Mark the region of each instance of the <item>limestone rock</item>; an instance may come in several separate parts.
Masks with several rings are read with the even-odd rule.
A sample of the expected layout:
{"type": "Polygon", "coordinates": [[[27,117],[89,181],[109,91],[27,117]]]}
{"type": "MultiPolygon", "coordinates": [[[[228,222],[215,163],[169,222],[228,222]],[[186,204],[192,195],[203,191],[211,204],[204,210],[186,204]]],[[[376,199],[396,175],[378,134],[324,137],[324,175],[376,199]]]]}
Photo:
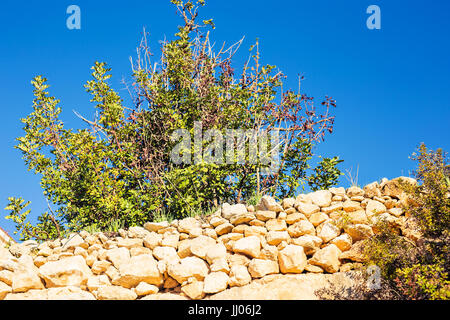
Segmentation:
{"type": "Polygon", "coordinates": [[[305,271],[313,273],[323,273],[324,271],[321,267],[307,263],[307,265],[305,267],[305,271]]]}
{"type": "Polygon", "coordinates": [[[207,263],[203,260],[197,257],[188,257],[181,259],[178,263],[174,264],[169,264],[168,269],[168,274],[177,281],[181,284],[189,278],[194,276],[197,280],[202,281],[207,274],[208,274],[209,270],[207,263]]]}
{"type": "Polygon", "coordinates": [[[68,287],[63,287],[49,288],[47,291],[47,299],[50,300],[65,300],[63,301],[72,300],[95,300],[95,298],[91,293],[87,292],[76,286],[66,286],[68,287]]]}
{"type": "Polygon", "coordinates": [[[9,251],[9,250],[0,246],[0,261],[5,260],[7,260],[13,258],[13,256],[9,251]]]}
{"type": "Polygon", "coordinates": [[[154,257],[158,260],[161,261],[165,261],[171,263],[175,263],[180,259],[175,248],[171,247],[165,247],[157,246],[159,247],[154,248],[153,252],[152,252],[154,257]]]}
{"type": "Polygon", "coordinates": [[[342,197],[346,195],[346,193],[345,188],[341,187],[333,187],[328,190],[332,193],[333,196],[340,196],[342,197]]]}
{"type": "Polygon", "coordinates": [[[286,223],[290,225],[301,220],[305,220],[307,219],[305,215],[299,212],[294,212],[294,213],[287,215],[286,219],[286,223]]]}
{"type": "Polygon", "coordinates": [[[127,263],[120,265],[119,270],[119,277],[113,279],[113,284],[123,286],[121,287],[130,288],[134,287],[141,282],[145,282],[149,284],[157,285],[157,286],[161,285],[163,281],[163,277],[158,268],[156,260],[152,256],[148,254],[145,254],[132,257],[127,263]]]}
{"type": "Polygon", "coordinates": [[[91,267],[91,271],[95,274],[100,274],[106,271],[111,265],[112,264],[108,261],[102,260],[98,261],[95,261],[91,267]]]}
{"type": "Polygon", "coordinates": [[[46,263],[39,268],[39,276],[44,279],[47,288],[53,287],[76,286],[84,285],[92,274],[84,259],[80,256],[74,256],[72,257],[68,257],[62,260],[56,261],[50,261],[46,263]]]}
{"type": "Polygon", "coordinates": [[[206,259],[209,264],[213,264],[216,261],[222,259],[226,259],[226,256],[227,252],[226,248],[223,244],[219,243],[213,245],[209,247],[206,253],[206,259]]]}
{"type": "Polygon", "coordinates": [[[343,234],[335,238],[330,242],[335,245],[343,252],[349,250],[351,247],[353,242],[351,236],[346,233],[343,234]]]}
{"type": "Polygon", "coordinates": [[[210,264],[210,271],[213,272],[217,272],[221,271],[227,273],[230,271],[230,267],[229,266],[226,258],[220,258],[215,260],[214,260],[212,264],[210,264]]]}
{"type": "Polygon", "coordinates": [[[372,229],[370,226],[363,224],[350,224],[344,227],[345,232],[349,234],[354,242],[365,239],[370,237],[374,234],[372,229]]]}
{"type": "Polygon", "coordinates": [[[146,282],[140,282],[135,288],[134,290],[137,295],[140,296],[146,296],[144,295],[154,294],[158,293],[159,289],[157,286],[149,284],[146,282]]]}
{"type": "Polygon", "coordinates": [[[214,216],[210,219],[209,223],[210,221],[210,223],[213,227],[217,227],[217,226],[226,222],[227,222],[227,220],[221,217],[215,216],[214,216]]]}
{"type": "Polygon", "coordinates": [[[191,255],[192,254],[190,250],[192,240],[187,239],[179,242],[178,249],[177,253],[180,258],[184,258],[191,255]]]}
{"type": "MultiPolygon", "coordinates": [[[[130,249],[130,255],[131,257],[143,254],[151,254],[152,252],[149,248],[145,247],[134,247],[130,249]]],[[[89,263],[88,264],[89,266],[89,263]]]]}
{"type": "Polygon", "coordinates": [[[234,215],[243,214],[247,213],[247,209],[245,205],[243,204],[238,204],[230,205],[226,203],[222,205],[222,209],[221,211],[222,217],[228,220],[234,215]]]}
{"type": "Polygon", "coordinates": [[[320,210],[320,208],[317,204],[299,202],[296,207],[296,208],[299,212],[303,214],[308,218],[314,213],[319,212],[320,210]]]}
{"type": "Polygon", "coordinates": [[[334,273],[339,271],[340,262],[339,259],[341,252],[337,246],[333,244],[327,246],[316,252],[313,256],[309,261],[310,264],[318,266],[322,268],[326,271],[330,273],[334,273]]]}
{"type": "Polygon", "coordinates": [[[89,277],[86,285],[89,291],[93,292],[94,291],[98,290],[99,287],[107,285],[111,285],[111,283],[107,275],[103,274],[102,275],[98,275],[89,277]]]}
{"type": "Polygon", "coordinates": [[[330,191],[326,190],[320,190],[308,194],[308,197],[311,199],[312,203],[320,207],[328,207],[331,205],[331,201],[332,195],[330,191]]]}
{"type": "Polygon", "coordinates": [[[86,247],[87,243],[85,245],[84,240],[79,234],[75,234],[75,235],[71,237],[65,242],[64,247],[68,249],[73,249],[77,247],[82,246],[86,247]]]}
{"type": "Polygon", "coordinates": [[[348,197],[359,196],[364,196],[364,190],[356,186],[352,186],[347,189],[347,195],[348,197]]]}
{"type": "Polygon", "coordinates": [[[322,212],[318,212],[313,214],[309,217],[309,221],[316,227],[325,221],[329,219],[329,217],[326,213],[322,212]]]}
{"type": "Polygon", "coordinates": [[[106,258],[113,263],[113,265],[117,268],[119,268],[121,264],[127,263],[130,258],[130,254],[128,249],[124,247],[120,247],[122,248],[116,248],[107,250],[106,254],[106,258]]]}
{"type": "Polygon", "coordinates": [[[181,295],[167,292],[168,293],[159,293],[151,295],[148,295],[144,297],[141,299],[139,300],[188,300],[188,298],[181,295]]]}
{"type": "Polygon", "coordinates": [[[306,265],[307,261],[306,255],[302,246],[294,245],[288,245],[280,251],[279,250],[278,258],[280,269],[282,273],[302,273],[306,265]]]}
{"type": "Polygon", "coordinates": [[[196,219],[192,217],[188,217],[178,221],[178,230],[179,232],[190,233],[196,229],[201,227],[201,222],[196,219]]]}
{"type": "Polygon", "coordinates": [[[205,295],[205,293],[203,290],[204,286],[204,282],[202,281],[195,281],[193,282],[183,286],[181,290],[185,295],[191,299],[196,300],[203,299],[205,295]]]}
{"type": "Polygon", "coordinates": [[[162,239],[162,235],[158,234],[155,232],[151,232],[150,234],[146,235],[143,241],[144,246],[153,250],[156,247],[161,245],[162,239]]]}
{"type": "Polygon", "coordinates": [[[8,270],[4,270],[0,271],[0,282],[3,282],[11,287],[12,283],[13,272],[8,270]]]}
{"type": "Polygon", "coordinates": [[[387,210],[384,204],[378,201],[373,200],[369,200],[366,207],[366,213],[369,218],[375,215],[381,214],[386,212],[387,210]]]}
{"type": "Polygon", "coordinates": [[[364,262],[368,259],[367,258],[364,252],[364,248],[367,244],[366,240],[355,242],[349,250],[342,253],[339,258],[341,260],[349,260],[357,262],[364,262]]]}
{"type": "Polygon", "coordinates": [[[402,208],[390,208],[388,211],[388,213],[396,217],[400,217],[404,212],[402,208]]]}
{"type": "Polygon", "coordinates": [[[352,274],[337,273],[333,274],[298,274],[276,275],[269,275],[261,279],[254,280],[248,285],[240,287],[234,287],[225,291],[207,297],[208,300],[315,300],[319,297],[314,293],[320,289],[326,289],[332,284],[338,285],[340,291],[345,293],[350,292],[356,288],[357,284],[353,279],[352,274]]]}
{"type": "Polygon", "coordinates": [[[249,226],[245,229],[244,234],[244,236],[247,237],[257,235],[263,235],[263,236],[267,234],[267,230],[265,227],[261,226],[249,226]]]}
{"type": "Polygon", "coordinates": [[[249,236],[251,237],[246,237],[238,240],[234,243],[233,247],[233,251],[236,253],[241,253],[247,255],[251,257],[255,257],[259,256],[261,247],[261,242],[259,237],[257,236],[249,236]]]}
{"type": "Polygon", "coordinates": [[[38,270],[34,265],[32,257],[28,255],[24,254],[19,258],[17,267],[14,271],[11,278],[12,286],[12,290],[14,293],[21,292],[25,292],[32,289],[44,289],[44,286],[38,274],[38,270]]]}
{"type": "Polygon", "coordinates": [[[307,220],[301,220],[289,226],[288,231],[289,235],[294,238],[299,237],[306,234],[315,235],[316,232],[313,224],[307,220]]]}
{"type": "Polygon", "coordinates": [[[269,231],[266,236],[267,243],[271,245],[275,245],[275,246],[279,244],[283,241],[288,241],[289,239],[289,235],[287,231],[269,231]]]}
{"type": "Polygon", "coordinates": [[[279,266],[277,262],[272,260],[254,259],[252,259],[249,264],[248,269],[249,272],[253,278],[260,278],[265,276],[265,275],[277,273],[279,272],[279,266]]]}
{"type": "Polygon", "coordinates": [[[40,289],[33,289],[26,292],[20,293],[10,293],[5,296],[4,300],[48,300],[48,289],[38,290],[40,289]]]}
{"type": "Polygon", "coordinates": [[[321,208],[322,212],[326,213],[327,214],[334,212],[343,210],[343,203],[339,201],[338,203],[334,203],[329,206],[330,207],[325,207],[321,208]]]}
{"type": "Polygon", "coordinates": [[[365,197],[371,198],[376,197],[381,197],[381,189],[379,184],[375,181],[367,185],[363,188],[365,197]]]}
{"type": "Polygon", "coordinates": [[[233,224],[227,222],[222,224],[221,224],[216,227],[215,230],[218,236],[223,235],[229,233],[233,230],[233,224]]]}
{"type": "Polygon", "coordinates": [[[343,210],[346,212],[351,212],[355,211],[362,210],[362,208],[359,202],[354,201],[350,200],[348,200],[343,203],[343,210]]]}
{"type": "Polygon", "coordinates": [[[232,267],[236,265],[239,265],[248,266],[250,260],[247,256],[240,254],[228,254],[227,256],[227,260],[230,266],[232,267]]]}
{"type": "Polygon", "coordinates": [[[251,282],[251,276],[246,266],[236,264],[231,267],[229,277],[229,283],[230,287],[235,286],[241,286],[246,285],[251,282]]]}
{"type": "Polygon", "coordinates": [[[276,217],[276,212],[272,211],[264,210],[259,210],[255,212],[255,214],[256,218],[262,221],[266,221],[271,219],[275,219],[276,217]]]}
{"type": "Polygon", "coordinates": [[[121,236],[118,240],[117,245],[119,248],[123,247],[129,249],[133,247],[138,247],[143,245],[143,239],[137,238],[121,238],[121,236]]]}
{"type": "Polygon", "coordinates": [[[144,239],[149,233],[149,231],[142,227],[136,226],[132,227],[131,226],[128,230],[128,236],[131,238],[139,238],[144,239]]]}
{"type": "Polygon", "coordinates": [[[228,285],[229,278],[227,274],[223,272],[211,272],[205,277],[204,282],[204,287],[203,292],[211,294],[220,292],[226,289],[228,285]]]}
{"type": "Polygon", "coordinates": [[[328,222],[326,222],[321,226],[320,230],[317,235],[319,237],[323,240],[324,244],[330,241],[339,236],[340,232],[339,228],[333,224],[328,222]]]}
{"type": "Polygon", "coordinates": [[[278,203],[277,203],[273,197],[266,195],[261,198],[261,204],[267,209],[265,210],[273,211],[277,213],[283,211],[283,210],[282,206],[278,203]]]}
{"type": "Polygon", "coordinates": [[[293,208],[295,204],[295,199],[293,198],[287,198],[283,199],[283,200],[281,204],[283,208],[284,209],[293,208]]]}
{"type": "Polygon", "coordinates": [[[157,232],[162,229],[169,227],[169,223],[166,221],[162,221],[164,222],[147,222],[144,224],[144,228],[150,232],[157,232]]]}
{"type": "Polygon", "coordinates": [[[8,285],[7,284],[0,281],[0,300],[3,300],[6,296],[8,294],[12,292],[12,288],[8,285]]]}
{"type": "Polygon", "coordinates": [[[356,211],[349,212],[347,213],[348,221],[349,223],[356,224],[368,224],[369,222],[365,210],[358,210],[356,211]]]}
{"type": "Polygon", "coordinates": [[[414,185],[418,183],[415,179],[408,177],[399,177],[388,181],[383,185],[382,190],[384,195],[400,199],[400,198],[404,192],[401,185],[403,183],[408,183],[414,185]]]}
{"type": "Polygon", "coordinates": [[[305,254],[310,255],[315,253],[316,251],[320,249],[320,245],[323,243],[322,239],[316,236],[310,235],[305,235],[300,237],[292,239],[292,243],[296,245],[302,246],[304,249],[305,254]]]}
{"type": "Polygon", "coordinates": [[[101,286],[97,291],[96,296],[98,300],[134,300],[137,298],[137,294],[132,290],[124,288],[120,286],[101,286]]]}
{"type": "Polygon", "coordinates": [[[308,195],[304,194],[299,194],[296,198],[295,205],[294,203],[295,208],[300,202],[304,203],[308,203],[311,204],[312,202],[308,195]]]}
{"type": "Polygon", "coordinates": [[[21,257],[23,255],[28,255],[31,253],[32,247],[30,246],[28,246],[22,243],[14,243],[9,247],[9,251],[13,256],[17,257],[21,257]]]}
{"type": "Polygon", "coordinates": [[[271,219],[267,221],[266,222],[265,226],[268,231],[283,231],[287,230],[287,225],[285,220],[279,219],[271,219]]]}
{"type": "Polygon", "coordinates": [[[210,247],[214,246],[216,244],[216,240],[206,236],[201,235],[201,236],[195,238],[190,241],[190,249],[191,253],[203,259],[205,259],[206,258],[206,254],[210,247]]]}
{"type": "Polygon", "coordinates": [[[230,223],[236,226],[237,225],[250,222],[251,221],[255,219],[255,215],[252,213],[240,213],[242,214],[237,214],[230,217],[230,223]]]}

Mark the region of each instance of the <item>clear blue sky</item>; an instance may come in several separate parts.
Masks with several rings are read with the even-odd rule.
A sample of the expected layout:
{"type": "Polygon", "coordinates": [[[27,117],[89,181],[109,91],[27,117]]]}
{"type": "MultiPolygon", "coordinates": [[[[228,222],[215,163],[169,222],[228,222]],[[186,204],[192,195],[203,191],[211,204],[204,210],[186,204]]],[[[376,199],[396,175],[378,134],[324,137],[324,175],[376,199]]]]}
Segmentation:
{"type": "MultiPolygon", "coordinates": [[[[390,178],[408,174],[416,165],[408,158],[421,141],[433,149],[441,147],[450,152],[450,105],[448,95],[450,91],[450,36],[450,1],[349,0],[343,1],[327,0],[317,1],[211,0],[202,12],[202,18],[213,18],[217,26],[212,38],[220,45],[224,40],[230,45],[245,35],[245,41],[236,60],[238,66],[248,54],[248,47],[259,37],[264,62],[277,65],[288,77],[287,85],[295,89],[297,73],[305,74],[304,91],[318,100],[328,94],[337,100],[335,131],[316,151],[326,156],[338,155],[346,161],[339,167],[343,170],[359,167],[359,184],[363,185],[385,177],[390,178]],[[369,30],[366,26],[366,8],[373,3],[381,8],[381,30],[369,30]]],[[[30,81],[33,76],[43,74],[49,79],[51,94],[61,99],[62,119],[67,127],[82,127],[73,110],[89,117],[94,109],[82,85],[90,78],[90,67],[96,60],[105,61],[113,68],[112,86],[126,97],[121,78],[130,79],[129,57],[134,55],[144,26],[150,33],[150,42],[156,54],[159,40],[172,37],[181,22],[169,0],[87,1],[18,1],[2,0],[0,14],[0,85],[2,112],[2,125],[0,129],[0,147],[3,155],[0,159],[0,198],[1,210],[6,206],[8,196],[19,196],[32,201],[32,220],[47,207],[39,183],[39,177],[27,172],[19,151],[12,148],[16,143],[15,138],[22,135],[22,123],[18,120],[31,112],[32,92],[30,81]],[[76,3],[81,9],[81,30],[69,30],[66,26],[66,7],[76,3]]],[[[13,223],[2,218],[7,212],[3,210],[0,216],[0,226],[12,234],[14,230],[13,223]]],[[[343,177],[340,184],[346,188],[349,182],[343,177]]]]}

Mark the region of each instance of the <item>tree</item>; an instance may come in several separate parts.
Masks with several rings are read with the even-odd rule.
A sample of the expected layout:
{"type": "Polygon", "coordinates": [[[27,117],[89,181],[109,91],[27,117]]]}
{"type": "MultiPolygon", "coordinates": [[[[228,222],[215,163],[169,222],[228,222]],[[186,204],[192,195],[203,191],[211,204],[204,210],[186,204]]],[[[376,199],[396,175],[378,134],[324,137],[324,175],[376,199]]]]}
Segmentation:
{"type": "MultiPolygon", "coordinates": [[[[334,118],[330,112],[337,104],[328,96],[317,109],[314,100],[303,93],[283,90],[284,75],[272,65],[261,65],[258,40],[250,49],[250,58],[237,78],[232,67],[232,58],[242,44],[242,40],[227,48],[214,53],[210,40],[210,30],[215,28],[212,19],[198,22],[198,10],[205,5],[204,1],[173,1],[184,23],[179,27],[174,39],[162,43],[160,60],[153,64],[145,33],[132,66],[133,84],[128,88],[132,95],[133,105],[126,107],[120,95],[109,86],[110,70],[105,62],[95,62],[91,78],[84,87],[92,96],[98,115],[93,121],[77,114],[89,126],[81,130],[66,129],[59,117],[59,100],[49,95],[47,79],[39,75],[31,81],[34,88],[33,112],[23,120],[25,135],[17,139],[28,169],[42,175],[41,184],[48,201],[57,207],[54,213],[41,216],[47,223],[41,226],[52,231],[44,234],[55,235],[56,227],[60,232],[77,230],[94,225],[101,229],[118,220],[125,226],[139,225],[163,213],[169,213],[176,217],[182,217],[196,210],[205,210],[226,201],[241,201],[255,194],[269,193],[276,196],[294,195],[298,187],[308,182],[306,173],[314,144],[323,140],[326,132],[332,133],[334,118]],[[244,165],[238,161],[227,162],[214,145],[217,141],[214,137],[227,135],[231,130],[254,133],[241,135],[242,140],[232,138],[233,142],[249,146],[261,140],[267,142],[267,153],[253,162],[249,153],[243,155],[244,165]],[[210,136],[199,143],[189,143],[178,149],[180,142],[173,133],[183,130],[191,137],[198,133],[210,136]],[[262,160],[276,150],[280,165],[269,171],[270,164],[262,160]],[[194,154],[193,162],[173,162],[174,149],[179,155],[194,154]],[[198,156],[199,150],[206,150],[214,161],[206,161],[204,156],[198,156]],[[277,133],[277,141],[266,140],[273,132],[277,133]]],[[[23,208],[14,204],[19,200],[11,197],[8,209],[12,211],[10,217],[24,230],[26,215],[19,213],[23,208]]],[[[339,171],[334,161],[331,166],[317,168],[316,177],[326,170],[333,174],[339,171]]],[[[318,180],[317,187],[328,187],[337,180],[328,179],[329,184],[318,180]]],[[[25,237],[39,237],[37,232],[25,232],[25,237]]],[[[242,155],[233,152],[230,158],[236,160],[242,155]]]]}

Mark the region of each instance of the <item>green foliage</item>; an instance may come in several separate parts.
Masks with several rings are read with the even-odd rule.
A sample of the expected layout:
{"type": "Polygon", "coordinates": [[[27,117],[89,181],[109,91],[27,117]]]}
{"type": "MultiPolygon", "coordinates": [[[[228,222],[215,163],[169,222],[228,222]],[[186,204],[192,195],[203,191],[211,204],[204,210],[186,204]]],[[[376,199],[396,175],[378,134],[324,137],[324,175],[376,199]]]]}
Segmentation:
{"type": "MultiPolygon", "coordinates": [[[[161,60],[153,64],[145,36],[132,65],[132,106],[126,106],[117,92],[110,86],[111,70],[105,62],[96,62],[92,69],[92,78],[84,85],[96,110],[96,117],[90,120],[76,114],[87,124],[87,128],[78,130],[67,129],[59,118],[61,112],[60,101],[48,93],[47,79],[40,75],[32,80],[34,97],[32,114],[23,119],[25,135],[18,138],[17,145],[29,170],[41,175],[41,185],[48,201],[57,208],[52,214],[45,213],[39,217],[40,224],[34,227],[24,220],[29,212],[21,213],[25,206],[20,200],[13,200],[7,208],[12,211],[10,216],[26,238],[46,239],[81,230],[108,230],[115,223],[128,227],[163,218],[178,218],[212,210],[224,201],[239,202],[249,197],[268,193],[281,197],[294,195],[297,189],[308,181],[306,172],[314,144],[323,140],[326,132],[331,133],[334,117],[330,115],[336,101],[327,96],[318,109],[311,98],[299,92],[283,91],[283,74],[272,65],[261,65],[258,40],[250,49],[250,56],[241,73],[236,76],[230,61],[243,41],[238,42],[227,49],[214,52],[210,40],[210,33],[201,31],[215,26],[212,19],[197,23],[198,9],[205,5],[205,1],[173,1],[183,21],[173,40],[163,42],[161,48],[161,60]],[[245,163],[228,163],[210,146],[217,141],[204,139],[199,144],[188,144],[178,151],[195,155],[199,150],[211,150],[202,155],[213,155],[221,161],[206,161],[197,156],[189,163],[175,163],[171,158],[171,153],[180,142],[172,137],[176,130],[183,129],[194,137],[197,122],[201,124],[200,135],[213,129],[225,136],[229,129],[257,132],[257,140],[275,131],[280,135],[279,167],[276,171],[267,173],[268,165],[260,158],[255,162],[250,162],[250,154],[245,155],[245,163]]],[[[341,160],[324,158],[315,172],[313,185],[319,187],[330,186],[337,181],[335,177],[339,172],[335,167],[341,160]]],[[[254,142],[248,136],[244,143],[248,148],[254,142]]],[[[274,151],[277,146],[270,140],[267,147],[274,151]]]]}
{"type": "Polygon", "coordinates": [[[418,169],[414,173],[419,183],[415,185],[404,183],[402,187],[409,197],[405,209],[411,218],[419,223],[422,238],[414,242],[402,236],[388,223],[382,223],[377,226],[379,232],[369,240],[365,250],[370,262],[379,266],[385,279],[389,281],[391,287],[405,299],[450,299],[449,260],[448,254],[450,241],[449,225],[450,199],[450,187],[447,182],[449,176],[448,161],[444,152],[440,148],[436,151],[428,150],[425,145],[421,144],[418,149],[418,154],[414,153],[412,158],[418,162],[418,169]]]}
{"type": "Polygon", "coordinates": [[[407,209],[419,222],[426,236],[430,237],[439,238],[443,237],[445,233],[448,233],[450,228],[450,184],[448,183],[450,175],[450,167],[446,153],[441,149],[437,149],[436,151],[428,150],[423,142],[418,149],[418,153],[413,154],[412,159],[418,161],[418,168],[414,173],[417,179],[423,183],[417,186],[404,184],[404,188],[411,196],[413,200],[407,209]]]}
{"type": "Polygon", "coordinates": [[[24,241],[34,238],[44,240],[53,239],[61,236],[64,232],[64,227],[59,225],[53,213],[46,212],[38,217],[38,223],[34,226],[26,219],[31,210],[29,209],[22,212],[32,202],[28,201],[25,204],[23,198],[8,197],[9,204],[4,209],[10,211],[10,214],[4,217],[13,221],[16,225],[16,231],[13,232],[17,235],[20,231],[20,239],[24,241]]]}
{"type": "Polygon", "coordinates": [[[251,197],[246,200],[246,204],[255,206],[259,204],[261,200],[262,196],[261,194],[254,193],[251,197]]]}
{"type": "Polygon", "coordinates": [[[339,230],[342,230],[350,224],[351,224],[351,215],[343,210],[339,210],[335,212],[339,214],[339,218],[335,220],[331,220],[331,223],[335,225],[339,230]]]}
{"type": "Polygon", "coordinates": [[[330,188],[338,183],[339,176],[344,175],[336,166],[344,160],[339,160],[339,157],[334,157],[332,158],[323,158],[320,162],[316,168],[314,168],[314,173],[310,177],[308,181],[309,185],[313,191],[320,190],[325,190],[330,188]]]}
{"type": "Polygon", "coordinates": [[[433,264],[427,265],[416,264],[410,267],[401,268],[396,271],[396,275],[395,282],[399,290],[406,296],[414,300],[420,299],[439,300],[446,300],[450,299],[450,282],[448,278],[448,270],[446,270],[441,263],[437,263],[433,264]]]}
{"type": "Polygon", "coordinates": [[[367,240],[367,244],[364,249],[364,253],[368,258],[368,264],[372,264],[377,265],[380,269],[383,277],[392,280],[396,271],[397,270],[409,265],[410,261],[415,260],[416,249],[414,244],[407,239],[401,236],[390,227],[387,222],[379,221],[374,227],[379,231],[376,235],[367,240]]]}

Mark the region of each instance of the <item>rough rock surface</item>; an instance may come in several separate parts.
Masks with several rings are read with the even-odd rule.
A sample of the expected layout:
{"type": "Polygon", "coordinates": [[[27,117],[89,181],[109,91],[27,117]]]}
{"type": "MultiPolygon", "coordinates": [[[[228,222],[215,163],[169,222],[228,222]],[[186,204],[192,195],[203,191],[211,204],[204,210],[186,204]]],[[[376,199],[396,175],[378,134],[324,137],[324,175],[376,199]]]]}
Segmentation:
{"type": "Polygon", "coordinates": [[[269,275],[258,280],[254,280],[250,284],[240,287],[234,287],[222,292],[207,297],[207,299],[216,300],[306,300],[317,300],[318,298],[315,293],[316,290],[327,287],[332,283],[341,285],[344,288],[350,288],[355,284],[350,275],[345,273],[325,274],[320,274],[308,273],[310,274],[282,275],[269,275]]]}
{"type": "Polygon", "coordinates": [[[316,299],[314,291],[333,283],[349,287],[355,284],[349,274],[366,260],[363,250],[368,240],[376,231],[374,223],[381,219],[386,221],[402,235],[416,242],[421,236],[402,206],[406,198],[400,187],[400,180],[415,184],[413,179],[402,178],[372,183],[364,187],[332,188],[285,199],[279,203],[271,196],[264,196],[259,204],[253,206],[224,204],[217,212],[207,217],[190,217],[170,222],[149,222],[126,230],[120,229],[118,235],[108,235],[100,232],[91,234],[85,231],[70,235],[67,239],[58,239],[39,244],[35,241],[28,241],[0,249],[0,299],[64,299],[151,300],[176,299],[316,299]]]}

